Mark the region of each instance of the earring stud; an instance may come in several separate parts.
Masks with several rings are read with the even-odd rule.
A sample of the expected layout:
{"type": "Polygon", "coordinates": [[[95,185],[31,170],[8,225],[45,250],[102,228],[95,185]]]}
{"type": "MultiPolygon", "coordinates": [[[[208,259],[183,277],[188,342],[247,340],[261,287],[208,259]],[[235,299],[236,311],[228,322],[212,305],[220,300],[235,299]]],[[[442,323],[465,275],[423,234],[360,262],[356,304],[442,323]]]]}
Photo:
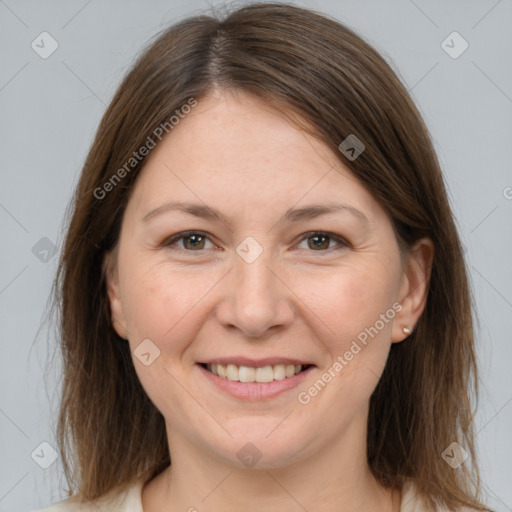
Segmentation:
{"type": "Polygon", "coordinates": [[[403,326],[402,329],[404,333],[405,334],[410,335],[412,331],[411,330],[409,327],[405,326],[403,326]]]}

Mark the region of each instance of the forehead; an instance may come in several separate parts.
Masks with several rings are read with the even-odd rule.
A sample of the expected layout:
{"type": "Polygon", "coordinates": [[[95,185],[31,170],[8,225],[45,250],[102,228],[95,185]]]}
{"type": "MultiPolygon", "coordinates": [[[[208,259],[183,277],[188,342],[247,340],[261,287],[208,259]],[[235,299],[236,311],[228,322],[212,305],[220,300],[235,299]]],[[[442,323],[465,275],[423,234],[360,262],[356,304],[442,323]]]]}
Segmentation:
{"type": "Polygon", "coordinates": [[[184,116],[166,137],[152,151],[139,177],[133,194],[135,202],[143,207],[149,201],[152,205],[182,196],[226,208],[235,207],[236,202],[245,201],[244,208],[265,209],[270,202],[283,201],[289,206],[300,201],[312,202],[344,200],[369,210],[370,215],[380,208],[371,195],[327,145],[302,130],[274,107],[252,95],[238,91],[216,91],[198,101],[197,106],[184,116]]]}

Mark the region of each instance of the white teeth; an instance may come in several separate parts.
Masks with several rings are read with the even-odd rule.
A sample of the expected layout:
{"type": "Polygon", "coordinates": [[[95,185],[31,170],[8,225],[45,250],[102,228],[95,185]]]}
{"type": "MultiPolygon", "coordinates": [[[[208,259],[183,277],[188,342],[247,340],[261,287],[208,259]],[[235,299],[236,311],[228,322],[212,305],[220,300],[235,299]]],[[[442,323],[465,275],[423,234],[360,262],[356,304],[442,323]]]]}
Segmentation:
{"type": "Polygon", "coordinates": [[[205,368],[214,374],[232,381],[237,381],[246,383],[251,382],[265,383],[292,377],[302,371],[304,365],[283,364],[279,364],[272,366],[269,365],[257,368],[244,366],[238,366],[231,364],[226,365],[220,364],[207,364],[205,368]]]}
{"type": "Polygon", "coordinates": [[[255,382],[256,370],[255,368],[250,367],[240,366],[238,372],[239,378],[237,379],[241,382],[255,382]]]}
{"type": "Polygon", "coordinates": [[[273,366],[274,380],[282,380],[286,378],[285,367],[285,365],[281,364],[280,364],[273,366]]]}
{"type": "MultiPolygon", "coordinates": [[[[239,371],[238,367],[232,364],[228,364],[226,367],[226,378],[232,381],[239,381],[239,371]]],[[[211,365],[214,366],[216,365],[211,365]]]]}
{"type": "Polygon", "coordinates": [[[271,366],[266,366],[264,367],[260,367],[256,369],[255,374],[255,381],[258,382],[272,382],[274,379],[274,374],[273,367],[271,366]]]}
{"type": "Polygon", "coordinates": [[[227,378],[226,367],[225,365],[219,364],[215,366],[217,366],[217,373],[220,377],[227,378]]]}
{"type": "Polygon", "coordinates": [[[293,365],[286,365],[285,368],[285,373],[286,377],[292,377],[295,373],[295,366],[293,365]]]}

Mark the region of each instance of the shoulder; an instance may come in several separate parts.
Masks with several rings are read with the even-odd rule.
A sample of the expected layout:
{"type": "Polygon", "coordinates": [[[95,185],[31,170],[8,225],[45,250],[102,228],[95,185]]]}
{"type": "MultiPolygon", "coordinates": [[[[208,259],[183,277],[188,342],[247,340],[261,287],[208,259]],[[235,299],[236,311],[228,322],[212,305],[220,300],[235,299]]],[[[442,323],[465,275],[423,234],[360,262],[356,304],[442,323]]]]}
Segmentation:
{"type": "Polygon", "coordinates": [[[112,491],[103,497],[89,502],[85,502],[74,496],[34,512],[97,512],[101,509],[101,512],[143,512],[141,496],[142,488],[145,481],[139,478],[137,481],[127,487],[122,491],[112,491]]]}
{"type": "Polygon", "coordinates": [[[414,482],[410,480],[407,480],[402,489],[402,495],[400,512],[450,512],[448,509],[439,507],[435,509],[428,503],[418,489],[414,482]]]}
{"type": "Polygon", "coordinates": [[[66,511],[69,512],[82,511],[86,512],[87,508],[82,508],[81,505],[71,498],[70,498],[44,508],[45,509],[40,509],[36,511],[31,512],[62,512],[66,511]]]}
{"type": "MultiPolygon", "coordinates": [[[[419,491],[415,483],[411,480],[407,480],[402,489],[402,495],[400,512],[454,512],[445,507],[437,506],[439,507],[434,508],[430,505],[419,491]]],[[[474,512],[474,510],[466,507],[462,507],[455,512],[474,512]]]]}
{"type": "Polygon", "coordinates": [[[88,503],[82,503],[75,498],[67,499],[34,512],[89,512],[98,511],[98,507],[92,502],[88,503]]]}

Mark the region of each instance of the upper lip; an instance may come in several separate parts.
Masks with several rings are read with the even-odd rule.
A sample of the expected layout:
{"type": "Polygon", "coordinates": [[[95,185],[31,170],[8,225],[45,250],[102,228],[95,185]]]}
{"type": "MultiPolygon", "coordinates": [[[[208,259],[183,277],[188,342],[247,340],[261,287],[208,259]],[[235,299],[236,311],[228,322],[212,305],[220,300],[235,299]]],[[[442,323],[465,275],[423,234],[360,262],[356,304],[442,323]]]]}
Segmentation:
{"type": "Polygon", "coordinates": [[[272,366],[280,364],[289,365],[313,365],[312,363],[293,358],[281,357],[270,357],[258,359],[254,359],[241,356],[235,356],[233,357],[222,357],[205,360],[200,362],[202,364],[224,364],[222,365],[232,364],[237,366],[256,367],[272,366]]]}

